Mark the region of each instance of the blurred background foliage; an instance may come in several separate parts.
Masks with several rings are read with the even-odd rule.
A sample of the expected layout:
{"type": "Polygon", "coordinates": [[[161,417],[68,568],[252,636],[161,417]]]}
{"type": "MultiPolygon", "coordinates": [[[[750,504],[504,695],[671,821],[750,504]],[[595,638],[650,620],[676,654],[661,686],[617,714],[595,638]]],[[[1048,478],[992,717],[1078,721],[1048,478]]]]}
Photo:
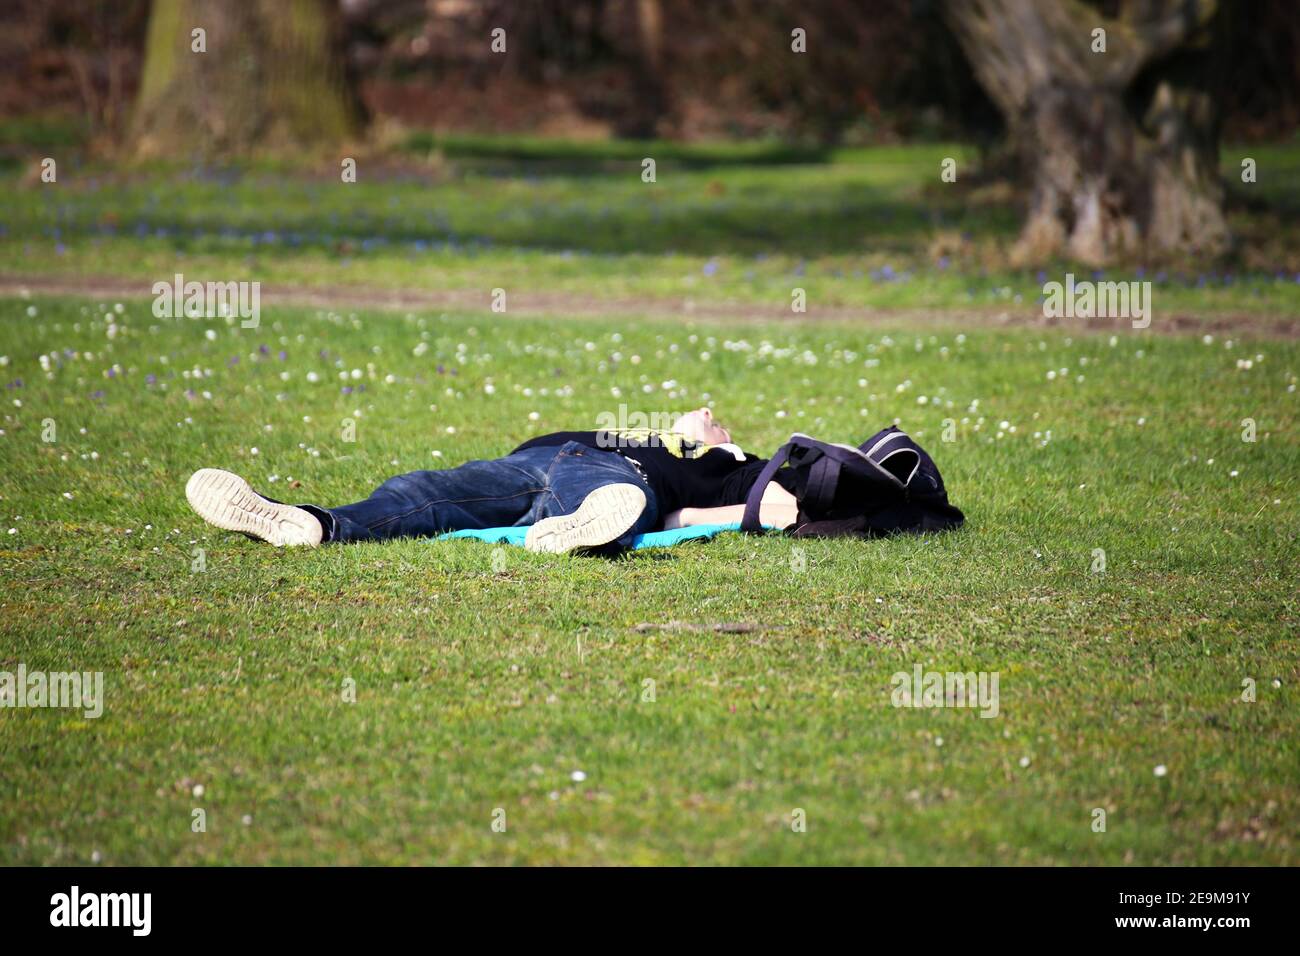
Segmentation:
{"type": "MultiPolygon", "coordinates": [[[[346,68],[370,118],[426,130],[590,138],[616,136],[694,140],[766,138],[798,143],[853,144],[953,138],[993,141],[1002,131],[1002,120],[971,69],[936,0],[817,0],[718,0],[704,4],[679,0],[342,0],[338,8],[346,68]],[[791,23],[805,28],[812,56],[787,56],[791,23]],[[487,38],[495,26],[507,30],[510,56],[493,54],[487,38]],[[644,43],[647,19],[658,36],[644,43]]],[[[21,137],[63,142],[74,134],[108,147],[126,134],[143,67],[151,0],[9,0],[0,7],[0,109],[11,144],[21,137]],[[36,114],[41,121],[13,125],[36,114]]],[[[1241,141],[1292,136],[1300,123],[1300,20],[1294,0],[1227,2],[1214,32],[1222,53],[1213,80],[1227,138],[1241,141]]],[[[1113,0],[1093,6],[1113,16],[1121,4],[1113,0]]]]}

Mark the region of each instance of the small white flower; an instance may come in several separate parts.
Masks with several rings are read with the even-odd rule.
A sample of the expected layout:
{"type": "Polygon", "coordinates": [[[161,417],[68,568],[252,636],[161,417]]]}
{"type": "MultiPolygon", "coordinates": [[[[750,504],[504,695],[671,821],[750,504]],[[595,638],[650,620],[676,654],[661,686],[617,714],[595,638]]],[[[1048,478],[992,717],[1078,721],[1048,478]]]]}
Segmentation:
{"type": "Polygon", "coordinates": [[[1163,777],[1167,775],[1168,771],[1166,766],[1162,764],[1154,766],[1153,772],[1156,777],[1163,777]]]}
{"type": "Polygon", "coordinates": [[[192,795],[196,798],[201,798],[205,792],[205,787],[201,784],[195,784],[192,789],[192,795]]]}
{"type": "Polygon", "coordinates": [[[582,770],[576,770],[571,773],[571,779],[575,782],[581,782],[586,780],[587,775],[582,770]]]}
{"type": "Polygon", "coordinates": [[[1029,756],[1022,756],[1019,761],[1019,766],[1022,768],[1027,768],[1030,764],[1031,760],[1029,756]]]}

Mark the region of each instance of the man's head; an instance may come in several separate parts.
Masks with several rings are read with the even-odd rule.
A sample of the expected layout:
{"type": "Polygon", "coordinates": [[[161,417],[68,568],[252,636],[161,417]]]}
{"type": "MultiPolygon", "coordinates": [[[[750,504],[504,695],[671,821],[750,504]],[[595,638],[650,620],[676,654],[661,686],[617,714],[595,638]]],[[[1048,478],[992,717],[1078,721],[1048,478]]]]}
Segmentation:
{"type": "Polygon", "coordinates": [[[673,424],[672,431],[708,445],[731,443],[731,436],[727,429],[716,422],[710,409],[705,406],[681,415],[673,424]]]}

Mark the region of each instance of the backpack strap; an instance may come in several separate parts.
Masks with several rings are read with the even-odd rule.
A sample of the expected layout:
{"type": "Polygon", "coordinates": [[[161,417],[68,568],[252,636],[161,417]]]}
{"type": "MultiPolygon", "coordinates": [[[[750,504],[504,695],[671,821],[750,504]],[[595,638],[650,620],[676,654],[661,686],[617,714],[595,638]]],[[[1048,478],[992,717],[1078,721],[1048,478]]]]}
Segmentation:
{"type": "Polygon", "coordinates": [[[823,453],[810,467],[803,499],[800,503],[801,510],[810,515],[824,514],[830,510],[838,481],[841,467],[841,461],[823,453]]]}
{"type": "Polygon", "coordinates": [[[779,448],[760,473],[752,487],[747,498],[745,509],[741,524],[741,531],[755,533],[761,531],[760,507],[764,492],[778,470],[787,461],[795,442],[788,442],[779,448]]]}

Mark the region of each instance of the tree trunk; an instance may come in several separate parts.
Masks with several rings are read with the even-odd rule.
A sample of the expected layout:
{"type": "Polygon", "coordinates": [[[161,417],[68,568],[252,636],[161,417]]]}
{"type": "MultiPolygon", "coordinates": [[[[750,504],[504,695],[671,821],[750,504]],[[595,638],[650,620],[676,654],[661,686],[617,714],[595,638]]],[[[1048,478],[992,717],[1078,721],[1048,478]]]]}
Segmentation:
{"type": "Polygon", "coordinates": [[[652,138],[657,135],[659,122],[668,111],[668,99],[663,67],[663,13],[660,0],[634,0],[637,29],[637,53],[633,65],[632,100],[615,123],[615,134],[624,138],[652,138]]]}
{"type": "Polygon", "coordinates": [[[150,18],[141,85],[132,126],[132,149],[137,156],[208,157],[342,145],[360,129],[361,109],[347,81],[339,39],[338,3],[322,0],[155,0],[150,18]],[[205,30],[206,52],[194,52],[193,30],[205,30]]]}
{"type": "Polygon", "coordinates": [[[1130,255],[1219,254],[1230,244],[1218,177],[1217,119],[1211,97],[1197,86],[1205,77],[1205,49],[1188,45],[1214,16],[1214,0],[1128,0],[1123,20],[1109,20],[1077,0],[949,0],[946,12],[979,79],[1006,118],[1013,143],[1030,180],[1027,217],[1012,258],[1027,263],[1063,253],[1091,265],[1130,255]],[[1105,29],[1105,52],[1094,51],[1095,28],[1105,29]]]}

